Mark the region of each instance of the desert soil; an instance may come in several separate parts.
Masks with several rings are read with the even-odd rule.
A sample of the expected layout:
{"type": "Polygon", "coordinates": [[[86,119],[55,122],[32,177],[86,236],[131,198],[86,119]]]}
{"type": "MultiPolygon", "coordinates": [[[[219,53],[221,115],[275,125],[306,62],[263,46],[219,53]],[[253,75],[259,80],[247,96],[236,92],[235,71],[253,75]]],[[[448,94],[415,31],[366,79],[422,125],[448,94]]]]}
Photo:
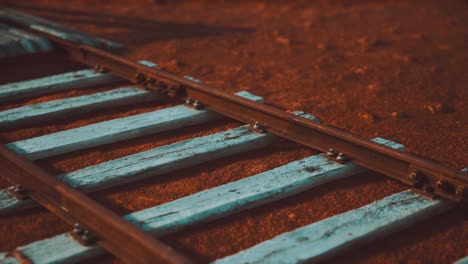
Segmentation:
{"type": "MultiPolygon", "coordinates": [[[[264,97],[266,103],[285,110],[303,110],[314,114],[324,123],[366,138],[382,137],[404,144],[407,151],[458,169],[468,166],[468,73],[468,1],[280,1],[90,1],[52,1],[0,1],[4,3],[77,29],[123,43],[127,48],[122,55],[135,60],[145,59],[156,62],[161,68],[182,75],[193,76],[218,89],[229,92],[244,90],[264,97]]],[[[204,262],[232,254],[282,233],[361,206],[407,188],[399,183],[376,173],[365,173],[348,179],[326,185],[300,195],[207,224],[199,225],[161,239],[192,259],[204,262]]],[[[123,214],[168,202],[187,195],[253,175],[317,152],[291,142],[279,142],[265,149],[219,160],[139,183],[94,194],[93,197],[118,213],[123,214]]],[[[397,233],[348,251],[332,259],[331,263],[449,263],[468,254],[468,225],[466,209],[458,208],[397,233]]],[[[40,165],[55,173],[71,171],[157,146],[234,127],[240,123],[225,119],[206,125],[143,137],[133,140],[37,161],[40,165]]],[[[69,230],[69,226],[45,210],[38,209],[0,219],[0,252],[69,230]]],[[[149,111],[177,104],[169,100],[74,116],[44,124],[0,131],[0,140],[5,143],[110,119],[149,111]]],[[[0,84],[83,68],[51,53],[1,60],[0,84]]],[[[0,105],[1,109],[106,90],[115,87],[94,87],[0,105]]],[[[91,262],[119,262],[108,255],[91,262]]],[[[0,188],[10,185],[4,180],[0,180],[0,188]]]]}

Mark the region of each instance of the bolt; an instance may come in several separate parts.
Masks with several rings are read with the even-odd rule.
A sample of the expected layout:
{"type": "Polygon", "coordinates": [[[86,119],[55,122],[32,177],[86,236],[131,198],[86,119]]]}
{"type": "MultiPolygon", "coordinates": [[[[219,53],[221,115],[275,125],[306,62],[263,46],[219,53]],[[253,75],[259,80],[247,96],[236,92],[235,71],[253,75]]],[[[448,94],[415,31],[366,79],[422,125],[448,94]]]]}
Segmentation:
{"type": "Polygon", "coordinates": [[[78,224],[80,223],[76,223],[74,224],[73,233],[76,235],[82,235],[84,231],[82,227],[78,224]]]}
{"type": "Polygon", "coordinates": [[[193,103],[193,107],[198,110],[202,108],[204,106],[197,100],[196,99],[193,103]]]}
{"type": "Polygon", "coordinates": [[[326,155],[330,157],[335,157],[336,156],[336,152],[332,149],[331,148],[327,151],[326,155]]]}
{"type": "Polygon", "coordinates": [[[147,84],[148,85],[156,86],[158,82],[155,78],[151,77],[149,79],[148,77],[147,84]]]}
{"type": "Polygon", "coordinates": [[[16,184],[18,185],[13,186],[13,192],[19,195],[24,195],[26,191],[20,184],[16,184]]]}
{"type": "Polygon", "coordinates": [[[94,70],[99,73],[104,73],[106,71],[105,68],[101,65],[97,64],[94,66],[94,70]]]}
{"type": "Polygon", "coordinates": [[[92,236],[89,234],[88,230],[85,230],[80,237],[82,242],[84,245],[88,245],[90,244],[92,240],[92,236]]]}
{"type": "Polygon", "coordinates": [[[91,240],[90,236],[88,235],[83,235],[82,234],[81,239],[84,245],[86,245],[90,244],[91,240]]]}
{"type": "Polygon", "coordinates": [[[255,122],[253,126],[253,128],[259,130],[263,130],[264,128],[259,122],[255,122]]]}
{"type": "Polygon", "coordinates": [[[145,74],[141,73],[142,72],[138,72],[137,74],[136,72],[135,79],[136,83],[139,84],[143,83],[146,79],[146,78],[145,74]]]}
{"type": "Polygon", "coordinates": [[[460,197],[463,197],[465,194],[465,187],[463,186],[458,186],[456,189],[456,195],[460,197]]]}
{"type": "Polygon", "coordinates": [[[442,190],[445,191],[448,189],[449,185],[449,183],[445,180],[441,179],[443,180],[440,180],[436,182],[436,186],[437,188],[442,190]]]}
{"type": "Polygon", "coordinates": [[[27,192],[20,184],[16,184],[18,185],[12,186],[8,188],[9,192],[19,199],[21,199],[22,200],[27,198],[27,192]]]}
{"type": "Polygon", "coordinates": [[[193,104],[194,101],[193,100],[191,97],[188,97],[186,100],[186,104],[190,104],[189,105],[193,104]]]}
{"type": "Polygon", "coordinates": [[[409,174],[409,178],[413,180],[416,184],[417,183],[421,182],[423,178],[422,174],[418,171],[413,171],[409,174]]]}
{"type": "Polygon", "coordinates": [[[252,126],[251,124],[251,128],[255,130],[256,132],[261,133],[265,133],[265,127],[261,124],[259,122],[255,122],[252,126]]]}
{"type": "Polygon", "coordinates": [[[342,153],[339,153],[337,157],[336,156],[336,161],[339,162],[345,162],[347,161],[347,157],[342,153]]]}

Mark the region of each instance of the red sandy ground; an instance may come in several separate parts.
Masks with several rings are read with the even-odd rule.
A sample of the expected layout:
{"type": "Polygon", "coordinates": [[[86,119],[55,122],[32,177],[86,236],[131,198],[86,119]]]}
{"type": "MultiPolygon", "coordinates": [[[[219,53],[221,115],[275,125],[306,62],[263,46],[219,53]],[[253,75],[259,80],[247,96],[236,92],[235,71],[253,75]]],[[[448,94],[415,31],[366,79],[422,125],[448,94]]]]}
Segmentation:
{"type": "MultiPolygon", "coordinates": [[[[264,97],[267,104],[288,110],[302,110],[315,114],[325,123],[367,138],[382,137],[403,143],[408,151],[459,169],[468,165],[468,88],[468,1],[393,2],[389,1],[313,1],[242,1],[134,1],[131,5],[123,1],[57,1],[1,1],[24,10],[81,30],[122,42],[129,48],[124,55],[135,60],[146,59],[156,62],[164,69],[181,74],[194,76],[219,89],[230,92],[245,90],[264,97]]],[[[234,253],[284,232],[352,209],[405,189],[401,184],[375,173],[369,173],[323,186],[307,193],[207,224],[197,226],[163,238],[165,242],[194,259],[205,262],[234,253]]],[[[121,214],[157,205],[206,189],[243,178],[316,153],[292,142],[280,142],[266,149],[219,160],[144,182],[92,195],[99,201],[121,214]]],[[[466,209],[458,209],[423,222],[408,229],[349,251],[329,261],[335,263],[449,263],[467,254],[468,228],[466,209]]],[[[39,161],[40,165],[56,173],[74,170],[161,145],[234,127],[237,122],[222,120],[211,124],[137,139],[39,161]]],[[[0,251],[12,250],[17,246],[66,231],[70,228],[48,212],[39,209],[13,216],[0,218],[0,251]]],[[[114,118],[152,110],[177,104],[169,102],[137,105],[74,117],[48,124],[0,132],[2,143],[18,140],[114,118]]],[[[2,61],[1,83],[73,70],[81,67],[46,55],[36,55],[2,61]]],[[[56,94],[32,100],[0,105],[1,109],[108,89],[112,87],[101,87],[56,94]]],[[[116,262],[112,257],[104,257],[94,261],[116,262]]],[[[8,187],[8,182],[0,181],[0,187],[8,187]]]]}

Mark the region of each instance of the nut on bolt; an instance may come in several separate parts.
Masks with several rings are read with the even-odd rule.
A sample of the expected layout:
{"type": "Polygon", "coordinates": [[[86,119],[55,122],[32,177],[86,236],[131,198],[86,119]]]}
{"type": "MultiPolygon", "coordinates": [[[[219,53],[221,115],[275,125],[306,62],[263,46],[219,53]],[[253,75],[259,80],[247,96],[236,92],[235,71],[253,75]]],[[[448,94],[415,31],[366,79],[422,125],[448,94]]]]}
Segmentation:
{"type": "Polygon", "coordinates": [[[135,77],[134,77],[137,84],[140,84],[146,81],[146,77],[145,74],[144,74],[140,72],[139,72],[135,74],[135,77]]]}
{"type": "Polygon", "coordinates": [[[89,245],[92,241],[92,236],[90,235],[88,230],[85,230],[82,234],[80,238],[81,240],[84,245],[89,245]]]}
{"type": "Polygon", "coordinates": [[[252,126],[252,128],[256,131],[260,133],[265,133],[265,127],[261,124],[259,122],[255,122],[252,126]]]}
{"type": "Polygon", "coordinates": [[[19,184],[17,184],[17,185],[9,187],[8,190],[14,195],[18,198],[21,199],[25,199],[27,195],[26,196],[27,191],[19,184]]]}
{"type": "Polygon", "coordinates": [[[336,161],[342,163],[347,161],[349,159],[343,154],[345,153],[339,153],[336,158],[336,161]]]}
{"type": "Polygon", "coordinates": [[[194,101],[191,97],[188,97],[185,102],[187,104],[192,105],[194,101]]]}
{"type": "Polygon", "coordinates": [[[78,224],[80,223],[76,223],[74,224],[73,233],[76,235],[82,235],[84,231],[84,229],[78,224]]]}
{"type": "Polygon", "coordinates": [[[99,73],[105,73],[106,71],[106,70],[102,65],[98,64],[97,63],[94,67],[94,71],[98,72],[99,73]]]}
{"type": "Polygon", "coordinates": [[[448,190],[449,184],[446,180],[442,179],[436,182],[436,187],[441,190],[446,191],[448,190]]]}
{"type": "Polygon", "coordinates": [[[326,153],[327,156],[331,157],[335,157],[337,155],[335,151],[333,150],[335,149],[330,148],[326,153]]]}
{"type": "Polygon", "coordinates": [[[193,107],[198,110],[203,108],[203,105],[197,100],[196,99],[193,103],[193,107]]]}
{"type": "Polygon", "coordinates": [[[16,187],[15,188],[14,191],[18,193],[20,193],[24,192],[24,191],[23,187],[19,184],[18,184],[14,186],[16,187]]]}
{"type": "Polygon", "coordinates": [[[412,171],[411,173],[410,171],[409,178],[412,180],[416,183],[420,183],[423,179],[423,174],[422,176],[421,172],[417,171],[412,171]]]}

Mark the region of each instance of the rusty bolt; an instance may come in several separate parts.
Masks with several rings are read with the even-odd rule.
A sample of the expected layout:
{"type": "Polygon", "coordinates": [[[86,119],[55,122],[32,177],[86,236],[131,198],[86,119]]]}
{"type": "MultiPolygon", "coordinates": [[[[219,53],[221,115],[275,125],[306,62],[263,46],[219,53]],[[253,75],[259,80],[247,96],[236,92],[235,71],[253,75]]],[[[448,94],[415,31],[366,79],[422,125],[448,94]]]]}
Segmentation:
{"type": "Polygon", "coordinates": [[[106,72],[106,70],[102,65],[96,64],[94,67],[94,71],[99,72],[97,73],[102,73],[106,72]]]}
{"type": "Polygon", "coordinates": [[[442,179],[436,182],[436,187],[441,190],[446,191],[448,190],[449,184],[446,180],[442,179]]]}
{"type": "Polygon", "coordinates": [[[335,157],[337,155],[335,151],[334,150],[330,148],[326,153],[327,156],[331,157],[335,157]]]}
{"type": "Polygon", "coordinates": [[[418,171],[413,171],[409,174],[409,178],[416,182],[421,182],[423,178],[422,174],[418,171]]]}
{"type": "Polygon", "coordinates": [[[140,84],[146,81],[146,77],[145,74],[144,74],[140,72],[138,72],[137,74],[136,72],[135,79],[136,83],[139,84],[140,84]]]}
{"type": "Polygon", "coordinates": [[[92,241],[92,236],[89,232],[88,230],[84,230],[80,237],[81,240],[84,245],[89,245],[92,241]]]}
{"type": "Polygon", "coordinates": [[[191,97],[188,97],[186,100],[186,104],[192,105],[194,101],[193,100],[191,97]]]}
{"type": "Polygon", "coordinates": [[[81,236],[81,239],[84,245],[89,245],[91,241],[91,237],[89,235],[85,234],[81,236]]]}
{"type": "Polygon", "coordinates": [[[154,79],[156,78],[151,77],[147,79],[147,85],[156,86],[158,82],[158,80],[154,79]]]}
{"type": "Polygon", "coordinates": [[[197,100],[196,99],[193,103],[193,107],[198,110],[203,108],[203,105],[197,100]]]}
{"type": "Polygon", "coordinates": [[[259,122],[255,122],[253,126],[254,129],[262,131],[264,130],[263,124],[262,126],[259,122]]]}
{"type": "Polygon", "coordinates": [[[458,186],[456,189],[456,195],[460,197],[463,197],[465,194],[465,187],[463,186],[458,186]]]}
{"type": "Polygon", "coordinates": [[[16,184],[18,185],[15,185],[13,190],[16,194],[20,195],[24,195],[26,191],[20,184],[16,184]]]}
{"type": "Polygon", "coordinates": [[[339,153],[337,157],[336,156],[336,161],[341,162],[345,162],[347,161],[347,157],[342,153],[339,153]]]}
{"type": "Polygon", "coordinates": [[[73,233],[76,235],[82,235],[84,231],[82,227],[78,224],[80,223],[76,223],[74,224],[73,233]]]}
{"type": "Polygon", "coordinates": [[[22,200],[27,198],[27,192],[20,184],[16,184],[18,185],[12,186],[8,188],[9,192],[19,199],[22,200]]]}
{"type": "Polygon", "coordinates": [[[259,133],[265,133],[266,131],[265,132],[265,127],[261,124],[259,122],[255,122],[252,126],[251,124],[251,128],[254,130],[259,133]]]}

